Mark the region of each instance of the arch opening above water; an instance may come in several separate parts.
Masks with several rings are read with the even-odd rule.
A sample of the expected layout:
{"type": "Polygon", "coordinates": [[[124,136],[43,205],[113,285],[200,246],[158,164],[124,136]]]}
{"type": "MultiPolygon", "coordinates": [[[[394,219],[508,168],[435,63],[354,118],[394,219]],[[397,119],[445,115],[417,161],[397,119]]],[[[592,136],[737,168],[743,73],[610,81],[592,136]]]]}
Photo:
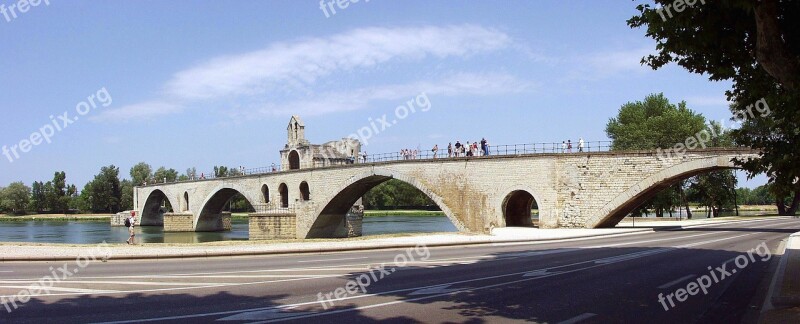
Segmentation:
{"type": "Polygon", "coordinates": [[[306,238],[319,238],[342,237],[342,232],[345,222],[345,217],[350,210],[358,200],[362,198],[367,192],[384,182],[394,179],[404,182],[416,188],[433,200],[436,205],[443,211],[457,229],[462,230],[465,228],[461,222],[455,218],[449,207],[444,204],[440,198],[417,181],[400,174],[396,174],[386,171],[376,170],[368,174],[364,174],[355,177],[345,185],[329,200],[324,204],[322,208],[310,229],[306,238]]]}
{"type": "Polygon", "coordinates": [[[219,231],[224,228],[230,229],[230,224],[220,224],[225,221],[223,213],[231,212],[237,210],[249,212],[254,210],[252,203],[243,194],[236,190],[231,188],[222,188],[212,195],[205,203],[197,219],[195,230],[200,232],[205,231],[219,231]]]}
{"type": "Polygon", "coordinates": [[[143,207],[139,222],[143,226],[163,226],[164,218],[164,213],[172,212],[173,206],[164,192],[157,189],[150,193],[143,207]]]}

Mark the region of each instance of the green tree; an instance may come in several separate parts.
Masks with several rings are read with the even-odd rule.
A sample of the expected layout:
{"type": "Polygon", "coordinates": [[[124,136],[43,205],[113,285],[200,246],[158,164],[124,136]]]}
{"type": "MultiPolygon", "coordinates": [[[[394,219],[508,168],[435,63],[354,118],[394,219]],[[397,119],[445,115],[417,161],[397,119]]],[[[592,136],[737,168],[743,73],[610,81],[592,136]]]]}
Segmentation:
{"type": "Polygon", "coordinates": [[[383,209],[399,207],[401,208],[418,207],[416,208],[434,206],[436,204],[425,194],[416,188],[409,184],[396,179],[392,179],[381,184],[375,187],[364,195],[364,204],[367,209],[383,209]]]}
{"type": "MultiPolygon", "coordinates": [[[[640,150],[669,149],[680,143],[685,143],[688,138],[695,137],[706,129],[705,118],[701,115],[687,108],[686,103],[673,104],[662,94],[650,94],[643,101],[629,102],[621,106],[617,117],[609,119],[606,129],[607,136],[612,139],[612,150],[640,150]]],[[[642,214],[653,210],[657,217],[663,217],[665,212],[671,212],[675,206],[685,206],[688,215],[691,219],[691,213],[685,196],[686,181],[681,181],[667,190],[661,192],[633,213],[642,214]]]]}
{"type": "Polygon", "coordinates": [[[32,185],[32,191],[29,210],[39,213],[46,209],[48,204],[43,182],[35,181],[32,185]]]}
{"type": "Polygon", "coordinates": [[[144,162],[140,162],[131,168],[130,173],[132,183],[137,186],[145,184],[153,178],[152,167],[148,164],[144,162]]]}
{"type": "Polygon", "coordinates": [[[120,185],[121,189],[121,194],[120,209],[124,211],[131,210],[133,209],[133,199],[134,193],[133,182],[126,179],[121,181],[120,185]]]}
{"type": "Polygon", "coordinates": [[[14,182],[6,188],[2,190],[2,195],[0,195],[0,205],[2,205],[5,210],[8,210],[15,214],[24,214],[30,201],[31,189],[21,182],[14,182]]]}
{"type": "MultiPolygon", "coordinates": [[[[730,101],[734,102],[731,108],[735,118],[743,120],[743,126],[731,134],[738,144],[748,146],[761,152],[758,159],[736,161],[748,172],[750,178],[762,173],[767,174],[780,215],[794,215],[800,207],[800,150],[796,149],[800,143],[800,35],[800,1],[760,0],[730,0],[700,3],[665,20],[664,11],[647,4],[638,5],[639,14],[628,21],[631,28],[647,27],[646,35],[656,40],[657,53],[644,58],[642,62],[656,69],[673,62],[694,73],[708,75],[711,80],[729,80],[733,82],[733,88],[726,92],[730,101]],[[760,110],[754,111],[760,102],[770,107],[767,114],[760,110]]],[[[673,1],[654,0],[660,6],[672,5],[673,1]]]]}
{"type": "Polygon", "coordinates": [[[154,181],[156,183],[175,182],[178,177],[178,172],[174,169],[166,169],[165,167],[161,167],[155,171],[153,175],[154,181]]]}
{"type": "Polygon", "coordinates": [[[687,138],[694,136],[705,128],[705,117],[687,108],[685,102],[681,102],[677,105],[671,104],[663,94],[650,94],[642,101],[625,103],[621,108],[616,118],[610,118],[606,128],[606,133],[613,141],[612,150],[649,150],[657,148],[666,149],[674,147],[676,144],[685,142],[687,138]]]}
{"type": "Polygon", "coordinates": [[[214,166],[214,173],[215,177],[219,178],[220,177],[227,177],[229,173],[228,168],[229,167],[221,166],[214,166]]]}
{"type": "Polygon", "coordinates": [[[50,208],[51,212],[62,213],[66,213],[69,208],[69,198],[67,194],[66,176],[64,171],[59,172],[55,172],[54,177],[52,183],[52,191],[50,201],[50,208]]]}
{"type": "Polygon", "coordinates": [[[87,196],[92,212],[106,212],[115,213],[120,210],[121,194],[121,187],[119,177],[119,169],[113,165],[101,168],[100,172],[87,187],[90,191],[87,196]]]}

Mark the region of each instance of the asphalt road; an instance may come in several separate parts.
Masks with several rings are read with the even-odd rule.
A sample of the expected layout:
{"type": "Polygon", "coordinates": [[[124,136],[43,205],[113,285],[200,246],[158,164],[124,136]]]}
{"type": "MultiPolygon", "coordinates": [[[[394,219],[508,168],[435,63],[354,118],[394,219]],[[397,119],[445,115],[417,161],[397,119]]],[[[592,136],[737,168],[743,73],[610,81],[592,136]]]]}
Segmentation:
{"type": "Polygon", "coordinates": [[[779,218],[652,233],[534,244],[502,244],[459,247],[369,251],[341,253],[151,261],[115,261],[111,255],[109,262],[0,263],[0,323],[108,323],[172,322],[189,323],[214,322],[229,323],[280,322],[369,323],[373,322],[470,323],[539,322],[556,323],[684,323],[747,322],[755,319],[764,300],[776,257],[770,258],[782,240],[800,229],[800,219],[779,218]],[[28,299],[25,291],[36,294],[28,299]]]}

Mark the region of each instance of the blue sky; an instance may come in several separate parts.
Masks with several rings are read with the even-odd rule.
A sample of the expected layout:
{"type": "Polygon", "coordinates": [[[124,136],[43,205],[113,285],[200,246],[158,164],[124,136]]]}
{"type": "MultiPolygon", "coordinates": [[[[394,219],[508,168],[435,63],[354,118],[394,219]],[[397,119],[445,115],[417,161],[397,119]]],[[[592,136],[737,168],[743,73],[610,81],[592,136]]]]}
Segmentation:
{"type": "MultiPolygon", "coordinates": [[[[52,136],[52,142],[34,146],[12,163],[0,155],[0,185],[51,179],[54,171],[65,170],[68,182],[83,186],[105,165],[119,165],[123,177],[139,161],[184,171],[191,166],[208,173],[214,165],[261,167],[279,161],[279,151],[286,142],[285,126],[292,114],[299,114],[306,123],[306,137],[315,143],[339,139],[359,130],[384,114],[394,115],[395,108],[424,93],[430,101],[430,110],[413,114],[372,138],[365,149],[371,154],[418,147],[446,146],[449,141],[475,141],[485,136],[493,145],[585,139],[589,141],[607,140],[604,124],[628,101],[642,100],[649,93],[662,92],[673,101],[687,100],[689,107],[714,120],[729,118],[724,92],[731,84],[711,81],[673,65],[656,72],[639,64],[641,57],[654,51],[654,42],[644,37],[644,31],[628,29],[625,21],[636,13],[634,2],[614,0],[588,1],[417,1],[361,0],[326,16],[318,1],[101,1],[49,0],[9,20],[0,14],[0,108],[4,114],[0,145],[13,146],[66,112],[80,118],[52,136]],[[94,101],[96,106],[85,115],[75,113],[77,104],[94,101]],[[104,102],[89,98],[103,88],[109,95],[104,102]]],[[[746,186],[762,185],[764,179],[757,179],[746,186]]],[[[0,0],[7,8],[17,2],[0,0]]]]}

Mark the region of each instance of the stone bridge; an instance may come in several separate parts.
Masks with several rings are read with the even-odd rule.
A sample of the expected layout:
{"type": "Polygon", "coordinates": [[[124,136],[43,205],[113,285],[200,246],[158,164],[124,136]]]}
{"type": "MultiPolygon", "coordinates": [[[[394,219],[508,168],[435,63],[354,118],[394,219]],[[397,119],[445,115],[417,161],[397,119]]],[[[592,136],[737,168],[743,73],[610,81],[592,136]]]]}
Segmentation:
{"type": "Polygon", "coordinates": [[[222,212],[226,203],[236,194],[241,194],[254,206],[268,206],[266,210],[250,215],[251,239],[256,225],[269,234],[258,238],[302,238],[347,237],[350,225],[346,216],[356,202],[372,188],[389,179],[396,179],[414,186],[430,197],[460,231],[486,233],[494,227],[531,226],[531,207],[534,201],[539,205],[539,224],[540,228],[590,228],[613,227],[635,208],[661,190],[681,180],[706,172],[735,168],[732,159],[754,157],[756,153],[748,149],[709,149],[689,151],[680,157],[663,158],[656,152],[648,151],[517,155],[414,160],[355,164],[204,180],[135,187],[134,200],[142,225],[164,225],[166,231],[213,231],[229,229],[231,215],[222,212]],[[173,208],[172,212],[164,214],[165,201],[173,208]],[[252,221],[257,216],[269,218],[261,223],[252,221]]]}

